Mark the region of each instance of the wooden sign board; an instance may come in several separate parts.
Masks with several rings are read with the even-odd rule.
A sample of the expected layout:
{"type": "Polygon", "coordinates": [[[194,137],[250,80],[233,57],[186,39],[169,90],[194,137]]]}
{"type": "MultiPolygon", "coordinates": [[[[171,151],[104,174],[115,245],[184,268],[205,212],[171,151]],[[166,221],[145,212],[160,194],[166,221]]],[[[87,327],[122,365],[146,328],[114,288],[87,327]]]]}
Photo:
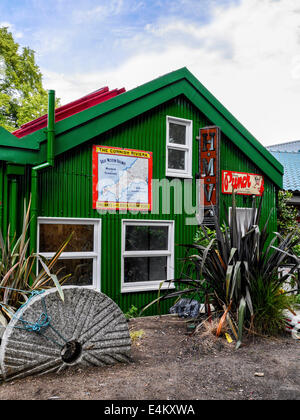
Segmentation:
{"type": "Polygon", "coordinates": [[[227,194],[231,194],[235,190],[236,194],[245,195],[251,195],[262,196],[264,189],[264,179],[262,175],[242,172],[228,171],[222,170],[222,193],[227,194]]]}

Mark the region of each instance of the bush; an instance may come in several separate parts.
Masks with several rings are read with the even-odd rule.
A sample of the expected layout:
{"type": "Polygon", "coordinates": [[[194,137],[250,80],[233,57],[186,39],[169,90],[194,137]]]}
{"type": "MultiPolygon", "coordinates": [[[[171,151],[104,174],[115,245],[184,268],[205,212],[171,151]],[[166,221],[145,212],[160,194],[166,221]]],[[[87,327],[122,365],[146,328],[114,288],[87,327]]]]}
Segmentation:
{"type": "Polygon", "coordinates": [[[200,226],[202,232],[199,238],[198,244],[183,245],[187,250],[192,251],[184,260],[190,267],[184,272],[188,273],[188,277],[173,280],[179,288],[184,288],[158,297],[153,303],[171,297],[186,295],[204,294],[206,298],[207,308],[211,308],[208,303],[212,303],[220,317],[220,328],[225,321],[230,322],[233,332],[236,328],[237,348],[241,345],[244,327],[253,332],[261,332],[265,334],[275,334],[283,330],[284,324],[282,310],[291,307],[291,299],[288,295],[279,293],[284,283],[297,268],[299,261],[293,250],[300,242],[299,237],[292,232],[284,237],[278,233],[268,234],[268,226],[270,215],[264,226],[260,228],[260,221],[263,196],[243,235],[238,227],[235,199],[235,194],[233,194],[232,210],[230,223],[224,221],[223,228],[215,215],[215,230],[208,229],[204,226],[200,226]],[[287,258],[294,262],[287,274],[281,277],[278,276],[278,269],[287,258]],[[193,272],[197,274],[196,280],[189,275],[193,272]]]}
{"type": "Polygon", "coordinates": [[[28,236],[29,224],[30,202],[28,208],[24,204],[24,214],[23,225],[21,234],[18,238],[14,237],[10,242],[10,227],[4,240],[1,230],[0,233],[0,254],[1,258],[0,263],[0,322],[5,328],[9,321],[19,308],[28,300],[29,296],[40,290],[55,286],[63,300],[63,293],[60,285],[70,276],[68,275],[58,280],[58,272],[55,274],[51,271],[54,267],[56,262],[70,240],[71,236],[62,245],[53,258],[49,261],[34,253],[29,254],[29,241],[28,236]],[[38,262],[42,265],[42,269],[36,276],[35,271],[38,262]]]}

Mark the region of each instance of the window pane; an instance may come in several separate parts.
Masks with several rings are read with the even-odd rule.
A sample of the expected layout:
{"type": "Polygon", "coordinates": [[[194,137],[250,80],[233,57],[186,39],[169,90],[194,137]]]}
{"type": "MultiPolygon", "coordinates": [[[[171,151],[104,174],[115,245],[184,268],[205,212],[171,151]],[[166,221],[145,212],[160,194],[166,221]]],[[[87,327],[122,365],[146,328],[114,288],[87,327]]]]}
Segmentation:
{"type": "Polygon", "coordinates": [[[171,169],[181,170],[185,170],[185,153],[187,152],[183,151],[169,148],[168,151],[168,168],[171,169]]]}
{"type": "Polygon", "coordinates": [[[167,280],[167,259],[166,255],[161,257],[142,257],[124,258],[124,279],[125,283],[137,282],[158,281],[167,280]]]}
{"type": "Polygon", "coordinates": [[[186,144],[186,126],[184,125],[177,124],[169,122],[169,142],[171,143],[182,144],[182,145],[186,144]]]}
{"type": "MultiPolygon", "coordinates": [[[[87,286],[93,284],[93,259],[91,258],[89,259],[59,259],[55,265],[52,269],[52,273],[57,274],[59,281],[66,275],[71,274],[71,276],[62,285],[74,285],[87,286]]],[[[41,272],[42,268],[40,265],[39,269],[41,272]]],[[[53,285],[50,281],[49,284],[53,285]]]]}
{"type": "Polygon", "coordinates": [[[40,223],[40,239],[39,252],[56,252],[69,236],[74,231],[73,235],[64,252],[85,252],[94,251],[94,225],[90,225],[62,224],[44,224],[40,223]]]}
{"type": "Polygon", "coordinates": [[[126,234],[125,251],[143,251],[164,250],[168,250],[168,226],[131,226],[127,225],[126,228],[126,234]]]}

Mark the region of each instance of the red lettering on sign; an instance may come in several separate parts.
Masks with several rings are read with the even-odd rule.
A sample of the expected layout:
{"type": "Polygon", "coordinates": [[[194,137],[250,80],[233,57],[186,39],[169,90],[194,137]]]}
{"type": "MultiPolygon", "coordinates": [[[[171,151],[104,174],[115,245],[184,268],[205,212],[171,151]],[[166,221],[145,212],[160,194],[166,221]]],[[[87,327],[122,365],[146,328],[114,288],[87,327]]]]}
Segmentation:
{"type": "Polygon", "coordinates": [[[248,195],[262,195],[264,190],[264,180],[262,175],[249,173],[230,171],[222,171],[222,193],[227,194],[231,194],[234,190],[237,194],[248,195]]]}

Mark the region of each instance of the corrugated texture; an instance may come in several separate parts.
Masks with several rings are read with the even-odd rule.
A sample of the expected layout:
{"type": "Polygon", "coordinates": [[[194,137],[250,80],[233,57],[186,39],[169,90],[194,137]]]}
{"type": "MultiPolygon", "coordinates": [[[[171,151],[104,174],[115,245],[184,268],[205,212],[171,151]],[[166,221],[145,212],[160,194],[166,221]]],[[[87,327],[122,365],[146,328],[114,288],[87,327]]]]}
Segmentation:
{"type": "MultiPolygon", "coordinates": [[[[104,87],[81,98],[77,100],[60,107],[55,110],[55,121],[57,122],[67,118],[77,113],[87,109],[98,104],[106,101],[120,94],[126,92],[124,88],[120,89],[116,89],[109,91],[108,87],[104,87]]],[[[17,130],[12,133],[15,137],[21,138],[38,130],[47,126],[47,121],[48,115],[44,115],[34,120],[22,125],[20,129],[17,130]]]]}
{"type": "MultiPolygon", "coordinates": [[[[239,150],[235,147],[233,145],[227,137],[223,135],[221,142],[221,170],[231,170],[240,172],[244,172],[261,174],[261,170],[239,150]]],[[[263,200],[262,223],[266,220],[271,210],[272,210],[273,215],[270,219],[269,232],[271,233],[277,229],[276,225],[277,221],[276,212],[276,188],[273,182],[269,178],[264,175],[264,196],[263,200]]],[[[236,198],[237,206],[242,207],[252,207],[252,197],[250,196],[237,195],[236,198]]],[[[224,218],[224,202],[228,208],[232,204],[232,195],[220,194],[222,200],[220,208],[221,218],[224,218]]],[[[256,199],[257,205],[260,199],[258,196],[256,199]]]]}
{"type": "MultiPolygon", "coordinates": [[[[300,191],[300,152],[287,152],[279,151],[275,152],[271,151],[274,157],[282,164],[284,168],[283,185],[284,190],[296,191],[300,191]]],[[[298,142],[298,147],[300,150],[300,142],[298,142]]]]}
{"type": "MultiPolygon", "coordinates": [[[[102,218],[102,236],[101,275],[102,291],[116,301],[125,312],[133,305],[141,307],[157,297],[157,292],[133,293],[120,294],[121,280],[121,219],[175,220],[175,277],[180,275],[181,264],[177,261],[184,256],[184,249],[177,245],[192,242],[197,226],[186,226],[185,221],[186,215],[174,214],[174,205],[171,199],[170,214],[162,214],[162,197],[160,197],[160,214],[156,215],[143,213],[122,215],[118,213],[113,215],[108,214],[102,215],[92,208],[92,145],[95,144],[144,150],[153,152],[153,179],[165,179],[166,143],[166,115],[184,118],[193,120],[193,162],[192,169],[193,177],[198,171],[198,143],[195,139],[201,127],[212,124],[182,96],[175,99],[137,117],[100,136],[92,141],[61,155],[56,161],[54,169],[50,169],[40,174],[39,198],[40,208],[39,212],[40,216],[61,217],[102,218]]],[[[221,154],[221,169],[228,169],[240,171],[258,172],[257,168],[249,162],[245,156],[234,147],[228,139],[222,139],[221,154]]],[[[266,191],[265,214],[275,203],[275,188],[270,180],[266,180],[266,191]]],[[[157,309],[154,305],[147,314],[157,314],[157,309]]],[[[166,312],[171,304],[167,302],[162,307],[162,311],[166,312]]],[[[229,197],[221,197],[221,210],[223,198],[229,204],[229,197]]],[[[195,204],[195,188],[193,194],[195,204]]],[[[243,202],[243,198],[237,199],[243,202]]]]}
{"type": "Polygon", "coordinates": [[[266,147],[266,149],[270,151],[273,154],[272,152],[300,152],[300,140],[297,141],[287,142],[279,144],[266,147]]]}

